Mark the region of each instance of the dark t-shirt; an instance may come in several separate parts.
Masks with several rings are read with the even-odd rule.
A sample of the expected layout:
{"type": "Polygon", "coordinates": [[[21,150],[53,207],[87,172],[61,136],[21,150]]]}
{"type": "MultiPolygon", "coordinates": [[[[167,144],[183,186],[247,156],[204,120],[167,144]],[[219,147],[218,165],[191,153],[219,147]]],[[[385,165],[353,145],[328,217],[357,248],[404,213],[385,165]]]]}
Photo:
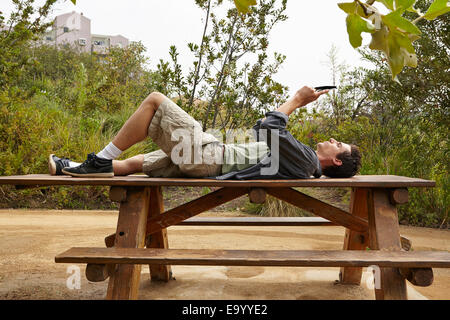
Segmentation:
{"type": "Polygon", "coordinates": [[[213,178],[220,180],[234,179],[239,180],[266,179],[302,179],[314,177],[319,178],[322,174],[322,170],[317,155],[313,149],[305,145],[293,137],[291,133],[286,130],[288,119],[287,115],[278,111],[271,111],[266,113],[266,118],[263,122],[260,118],[253,128],[257,141],[265,141],[271,150],[261,161],[254,165],[245,169],[238,171],[233,171],[213,178]]]}

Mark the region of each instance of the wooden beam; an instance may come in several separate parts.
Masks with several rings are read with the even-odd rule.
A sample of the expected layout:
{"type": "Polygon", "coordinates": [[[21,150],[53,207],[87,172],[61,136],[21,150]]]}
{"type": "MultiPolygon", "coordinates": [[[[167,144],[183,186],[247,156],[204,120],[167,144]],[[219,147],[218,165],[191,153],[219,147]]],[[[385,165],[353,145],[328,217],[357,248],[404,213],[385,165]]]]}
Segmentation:
{"type": "MultiPolygon", "coordinates": [[[[104,281],[113,273],[115,269],[115,265],[109,264],[91,264],[87,263],[85,274],[88,280],[92,282],[100,282],[104,281]]],[[[115,240],[115,234],[105,237],[105,245],[109,248],[114,246],[115,240]]]]}
{"type": "Polygon", "coordinates": [[[409,200],[409,198],[408,189],[404,188],[398,188],[396,189],[391,189],[389,193],[390,201],[391,203],[395,205],[398,204],[404,204],[408,202],[409,200]]]}
{"type": "MultiPolygon", "coordinates": [[[[369,189],[365,188],[352,188],[350,204],[350,211],[352,215],[366,220],[368,219],[367,204],[367,198],[369,189]]],[[[365,250],[369,245],[369,236],[368,232],[361,233],[350,229],[346,229],[343,250],[365,250]]],[[[339,282],[343,284],[347,284],[360,285],[362,274],[362,267],[342,267],[339,276],[339,282]]]]}
{"type": "Polygon", "coordinates": [[[104,238],[106,239],[104,239],[106,247],[113,247],[115,243],[115,238],[116,234],[115,233],[108,236],[104,238]]]}
{"type": "MultiPolygon", "coordinates": [[[[163,195],[162,192],[161,187],[150,187],[150,203],[148,219],[152,217],[161,215],[164,211],[163,195]]],[[[162,229],[161,231],[151,234],[146,237],[146,248],[158,248],[167,249],[169,248],[168,243],[167,229],[162,229]]],[[[151,281],[161,281],[168,282],[172,277],[172,271],[170,265],[149,265],[151,281]]]]}
{"type": "MultiPolygon", "coordinates": [[[[416,286],[423,286],[421,287],[429,286],[433,283],[434,277],[432,268],[400,268],[399,271],[402,276],[412,284],[416,286]]],[[[400,237],[402,250],[406,251],[410,251],[412,244],[411,240],[402,236],[400,237]]]]}
{"type": "Polygon", "coordinates": [[[412,241],[409,239],[403,236],[400,236],[401,248],[406,251],[410,251],[410,250],[412,246],[412,241]]]}
{"type": "Polygon", "coordinates": [[[250,202],[253,203],[260,204],[265,203],[266,197],[266,190],[263,188],[250,188],[249,194],[248,192],[250,202]]]}
{"type": "Polygon", "coordinates": [[[55,263],[99,263],[132,264],[210,265],[233,266],[271,266],[326,267],[356,266],[365,267],[376,265],[383,267],[404,267],[408,268],[421,267],[450,267],[450,253],[446,251],[417,251],[407,252],[403,251],[357,250],[229,250],[207,249],[169,249],[147,248],[72,248],[55,257],[55,263]]]}
{"type": "Polygon", "coordinates": [[[434,277],[432,268],[400,268],[399,270],[401,275],[412,284],[416,286],[419,286],[424,287],[429,286],[433,283],[434,277]]]}
{"type": "MultiPolygon", "coordinates": [[[[334,226],[338,225],[321,217],[248,217],[193,217],[178,223],[176,226],[264,226],[329,226],[334,226]]],[[[110,247],[114,246],[115,234],[111,234],[105,238],[106,247],[110,247]]]]}
{"type": "Polygon", "coordinates": [[[127,190],[125,187],[111,186],[110,189],[109,196],[111,201],[116,202],[121,202],[126,200],[127,194],[127,190]]]}
{"type": "Polygon", "coordinates": [[[101,282],[106,280],[109,276],[110,275],[108,267],[110,265],[102,264],[98,264],[88,263],[86,267],[86,269],[85,274],[87,279],[92,282],[101,282]]]}
{"type": "MultiPolygon", "coordinates": [[[[117,248],[143,248],[145,239],[146,224],[149,207],[150,188],[129,188],[127,191],[127,197],[126,201],[121,202],[116,232],[115,243],[113,248],[104,248],[110,250],[117,248]]],[[[107,293],[107,299],[121,300],[124,299],[137,299],[141,269],[141,265],[127,264],[115,266],[114,272],[110,276],[107,293]]]]}
{"type": "MultiPolygon", "coordinates": [[[[390,202],[389,189],[374,188],[369,191],[368,196],[369,233],[370,241],[370,248],[374,250],[379,250],[397,252],[401,252],[401,245],[397,212],[396,207],[390,202]]],[[[380,277],[381,283],[379,288],[375,287],[376,300],[388,299],[387,300],[407,300],[406,284],[405,279],[401,275],[398,268],[380,268],[380,277]]]]}
{"type": "Polygon", "coordinates": [[[267,188],[267,192],[271,195],[314,214],[322,217],[346,228],[360,232],[366,232],[368,229],[368,224],[366,220],[352,215],[348,212],[311,197],[291,188],[267,188]]]}
{"type": "Polygon", "coordinates": [[[336,224],[321,217],[265,217],[253,216],[251,217],[194,217],[185,220],[176,225],[183,226],[336,226],[336,224]]]}
{"type": "Polygon", "coordinates": [[[165,212],[165,213],[149,218],[147,222],[147,235],[158,232],[163,229],[176,224],[184,220],[232,200],[247,193],[247,188],[222,188],[215,191],[165,212]]]}

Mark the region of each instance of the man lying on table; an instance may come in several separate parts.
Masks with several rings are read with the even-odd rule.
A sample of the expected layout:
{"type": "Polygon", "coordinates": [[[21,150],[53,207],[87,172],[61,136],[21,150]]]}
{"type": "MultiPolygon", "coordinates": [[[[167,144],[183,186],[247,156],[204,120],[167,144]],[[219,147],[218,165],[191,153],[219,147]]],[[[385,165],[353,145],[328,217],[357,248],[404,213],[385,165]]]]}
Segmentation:
{"type": "Polygon", "coordinates": [[[264,119],[258,120],[253,128],[256,135],[256,142],[241,144],[222,144],[211,134],[203,132],[199,123],[172,101],[161,93],[153,92],[145,99],[134,113],[126,122],[112,141],[99,154],[91,153],[83,163],[77,163],[65,158],[59,158],[51,153],[49,157],[49,170],[52,175],[64,174],[79,177],[111,177],[143,172],[151,177],[212,177],[216,179],[236,179],[240,180],[261,179],[293,179],[319,177],[323,174],[329,177],[350,177],[356,174],[360,168],[361,158],[358,147],[332,139],[319,143],[315,151],[297,140],[286,130],[289,115],[296,109],[316,100],[329,90],[317,92],[311,87],[304,86],[292,97],[275,111],[267,112],[264,119]],[[122,152],[148,136],[160,147],[160,150],[135,156],[124,160],[116,160],[122,152]],[[236,156],[240,157],[240,161],[236,161],[236,156]]]}

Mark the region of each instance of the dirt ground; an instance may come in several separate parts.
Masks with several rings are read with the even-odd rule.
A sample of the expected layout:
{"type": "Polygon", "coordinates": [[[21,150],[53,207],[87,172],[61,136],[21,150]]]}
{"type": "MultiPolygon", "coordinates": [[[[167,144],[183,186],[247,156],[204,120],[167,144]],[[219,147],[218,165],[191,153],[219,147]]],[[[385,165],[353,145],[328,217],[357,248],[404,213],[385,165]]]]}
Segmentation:
{"type": "MultiPolygon", "coordinates": [[[[79,264],[81,279],[80,289],[69,289],[66,285],[71,265],[54,263],[54,256],[74,246],[103,247],[105,236],[115,232],[118,211],[76,211],[11,210],[1,209],[0,214],[0,299],[104,299],[108,282],[91,283],[84,277],[85,265],[79,264]]],[[[241,300],[252,299],[374,299],[374,292],[368,287],[370,276],[365,268],[360,286],[335,284],[340,268],[251,267],[172,266],[172,270],[176,280],[166,283],[150,282],[148,267],[143,265],[139,299],[215,299],[222,300],[237,299],[241,300]]],[[[335,226],[315,227],[213,227],[180,226],[168,228],[169,248],[250,249],[282,249],[315,250],[319,249],[336,250],[342,249],[345,228],[335,226]]],[[[450,250],[450,231],[400,226],[401,234],[412,240],[413,250],[450,250]]],[[[429,287],[414,287],[408,283],[408,299],[450,299],[450,269],[434,269],[434,283],[429,287]]],[[[240,213],[220,213],[214,212],[201,215],[235,216],[240,213]]]]}

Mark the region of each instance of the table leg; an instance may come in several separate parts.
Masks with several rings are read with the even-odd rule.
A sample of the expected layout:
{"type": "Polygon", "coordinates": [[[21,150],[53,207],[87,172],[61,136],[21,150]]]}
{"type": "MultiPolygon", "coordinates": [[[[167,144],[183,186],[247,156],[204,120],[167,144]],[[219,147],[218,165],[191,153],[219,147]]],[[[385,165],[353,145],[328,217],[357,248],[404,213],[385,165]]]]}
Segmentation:
{"type": "MultiPolygon", "coordinates": [[[[126,200],[121,203],[120,207],[114,247],[121,248],[140,248],[144,247],[146,231],[146,224],[149,208],[150,188],[146,187],[144,188],[127,188],[126,200]]],[[[117,264],[111,276],[108,284],[107,299],[137,299],[138,294],[141,266],[129,264],[117,264]]]]}
{"type": "MultiPolygon", "coordinates": [[[[396,207],[390,201],[388,189],[377,188],[373,188],[369,191],[368,198],[369,234],[370,240],[370,248],[374,250],[401,251],[401,246],[398,218],[396,207]]],[[[380,271],[379,284],[375,283],[375,294],[377,300],[386,299],[407,299],[406,283],[404,279],[397,268],[379,268],[380,271]]],[[[377,281],[377,274],[375,278],[377,281]]]]}
{"type": "MultiPolygon", "coordinates": [[[[163,196],[160,186],[156,187],[150,187],[150,194],[149,213],[148,218],[159,215],[164,212],[163,196]]],[[[146,242],[146,248],[161,248],[168,249],[168,242],[167,229],[163,229],[160,231],[152,234],[147,237],[146,242]]],[[[163,281],[168,282],[172,277],[171,265],[149,265],[150,271],[151,281],[163,281]]]]}
{"type": "MultiPolygon", "coordinates": [[[[369,189],[365,188],[352,188],[350,206],[350,213],[353,215],[368,220],[367,203],[367,198],[369,189]]],[[[361,233],[346,228],[343,250],[365,250],[369,245],[369,237],[368,233],[361,233]]],[[[340,283],[345,284],[351,284],[360,285],[363,267],[342,267],[340,270],[339,279],[340,283]]]]}

